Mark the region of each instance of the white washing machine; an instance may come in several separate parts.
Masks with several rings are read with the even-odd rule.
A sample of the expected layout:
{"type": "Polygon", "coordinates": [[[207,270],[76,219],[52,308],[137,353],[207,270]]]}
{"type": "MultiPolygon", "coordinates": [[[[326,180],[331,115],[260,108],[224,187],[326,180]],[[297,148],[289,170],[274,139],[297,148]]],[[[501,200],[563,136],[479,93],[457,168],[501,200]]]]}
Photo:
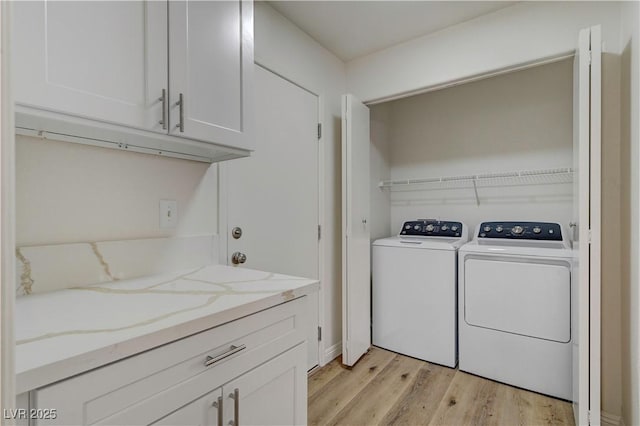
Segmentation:
{"type": "Polygon", "coordinates": [[[374,241],[372,252],[372,340],[374,345],[402,354],[451,367],[455,367],[457,363],[457,302],[457,249],[467,241],[468,230],[461,222],[428,220],[405,221],[398,236],[374,241]]]}
{"type": "Polygon", "coordinates": [[[572,349],[571,290],[572,254],[566,232],[557,223],[535,222],[484,222],[477,227],[473,241],[462,247],[459,252],[459,366],[460,370],[537,392],[568,400],[572,398],[572,349]]]}

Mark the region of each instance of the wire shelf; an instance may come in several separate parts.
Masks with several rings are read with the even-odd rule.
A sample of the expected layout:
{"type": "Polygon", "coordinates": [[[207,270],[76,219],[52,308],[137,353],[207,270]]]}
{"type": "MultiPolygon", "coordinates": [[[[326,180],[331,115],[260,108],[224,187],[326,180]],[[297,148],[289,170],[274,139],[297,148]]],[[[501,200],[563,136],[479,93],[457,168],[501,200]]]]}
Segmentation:
{"type": "Polygon", "coordinates": [[[414,186],[424,190],[439,189],[453,189],[478,188],[496,186],[529,185],[561,184],[573,182],[573,176],[574,172],[572,168],[558,168],[554,169],[516,171],[454,176],[418,178],[414,179],[381,181],[378,186],[382,189],[389,189],[414,186]]]}
{"type": "Polygon", "coordinates": [[[378,186],[382,189],[404,188],[404,190],[424,190],[451,189],[473,189],[477,205],[480,206],[480,198],[478,192],[478,188],[525,185],[536,185],[565,184],[572,183],[574,172],[572,168],[557,168],[556,169],[530,170],[490,173],[470,175],[425,178],[401,180],[381,181],[378,186]]]}

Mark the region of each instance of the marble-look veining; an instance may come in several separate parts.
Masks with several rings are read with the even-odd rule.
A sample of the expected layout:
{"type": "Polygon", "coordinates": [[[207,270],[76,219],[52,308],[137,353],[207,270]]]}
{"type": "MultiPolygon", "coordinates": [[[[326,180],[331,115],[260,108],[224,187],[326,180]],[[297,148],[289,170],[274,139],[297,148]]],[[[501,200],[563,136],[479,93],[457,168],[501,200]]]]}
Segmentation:
{"type": "Polygon", "coordinates": [[[112,281],[118,280],[118,278],[114,278],[110,270],[109,264],[105,261],[104,256],[101,254],[97,244],[98,243],[92,242],[90,243],[89,243],[92,250],[99,262],[102,266],[104,270],[105,273],[111,282],[112,281]]]}
{"type": "Polygon", "coordinates": [[[16,257],[19,261],[22,267],[16,269],[23,271],[19,274],[20,280],[17,289],[17,295],[27,295],[32,293],[32,288],[34,281],[31,276],[31,264],[29,260],[24,256],[20,249],[21,248],[16,248],[16,257]]]}
{"type": "Polygon", "coordinates": [[[16,296],[24,296],[85,285],[114,282],[121,279],[128,279],[217,263],[217,236],[213,235],[198,236],[78,243],[20,247],[16,249],[17,270],[19,278],[16,283],[16,296]]]}
{"type": "Polygon", "coordinates": [[[176,272],[87,286],[79,286],[68,289],[18,298],[16,302],[16,360],[18,392],[29,390],[169,342],[316,291],[319,284],[314,280],[221,265],[210,265],[176,272]]]}

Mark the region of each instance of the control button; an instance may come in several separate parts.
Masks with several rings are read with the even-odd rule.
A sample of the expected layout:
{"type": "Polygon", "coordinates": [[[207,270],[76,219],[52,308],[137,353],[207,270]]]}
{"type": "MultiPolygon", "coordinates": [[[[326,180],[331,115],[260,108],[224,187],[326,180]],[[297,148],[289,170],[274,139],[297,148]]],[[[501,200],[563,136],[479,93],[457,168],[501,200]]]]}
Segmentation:
{"type": "Polygon", "coordinates": [[[428,224],[426,227],[426,231],[428,232],[432,232],[434,229],[434,225],[432,224],[428,224]]]}
{"type": "Polygon", "coordinates": [[[441,230],[444,231],[446,231],[450,228],[445,224],[441,226],[441,230]]]}
{"type": "Polygon", "coordinates": [[[522,234],[524,230],[524,228],[518,225],[516,226],[514,226],[511,230],[512,233],[518,235],[522,234]]]}
{"type": "Polygon", "coordinates": [[[481,237],[486,237],[486,234],[485,233],[481,233],[480,236],[481,237]]]}
{"type": "Polygon", "coordinates": [[[499,233],[503,232],[503,227],[499,225],[498,225],[495,230],[497,230],[495,231],[499,233]]]}
{"type": "Polygon", "coordinates": [[[419,231],[421,230],[421,226],[419,225],[415,225],[414,228],[414,230],[419,231]]]}
{"type": "Polygon", "coordinates": [[[533,231],[535,234],[539,234],[541,232],[541,228],[539,227],[535,227],[534,226],[533,231]]]}
{"type": "Polygon", "coordinates": [[[451,227],[452,232],[453,231],[454,232],[458,231],[458,226],[454,225],[451,227]]]}
{"type": "Polygon", "coordinates": [[[486,226],[482,229],[486,232],[490,232],[491,231],[491,227],[490,226],[486,226]]]}
{"type": "Polygon", "coordinates": [[[411,226],[412,225],[409,224],[405,225],[405,229],[409,230],[410,228],[411,230],[411,226]]]}
{"type": "Polygon", "coordinates": [[[549,234],[553,234],[554,232],[554,230],[553,229],[549,229],[548,233],[549,231],[549,234]]]}

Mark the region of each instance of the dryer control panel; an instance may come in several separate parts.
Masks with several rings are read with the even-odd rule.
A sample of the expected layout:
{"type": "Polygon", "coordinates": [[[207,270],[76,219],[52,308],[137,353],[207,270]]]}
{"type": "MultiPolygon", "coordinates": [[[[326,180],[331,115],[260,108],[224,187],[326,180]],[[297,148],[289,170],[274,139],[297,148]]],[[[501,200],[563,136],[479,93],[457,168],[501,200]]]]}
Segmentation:
{"type": "Polygon", "coordinates": [[[484,222],[479,225],[477,238],[500,239],[517,239],[547,241],[563,241],[561,227],[558,223],[536,222],[484,222]]]}
{"type": "Polygon", "coordinates": [[[430,237],[447,237],[452,238],[461,237],[463,230],[463,225],[461,222],[449,221],[441,221],[430,219],[421,219],[413,221],[405,221],[399,233],[399,236],[430,237]]]}

